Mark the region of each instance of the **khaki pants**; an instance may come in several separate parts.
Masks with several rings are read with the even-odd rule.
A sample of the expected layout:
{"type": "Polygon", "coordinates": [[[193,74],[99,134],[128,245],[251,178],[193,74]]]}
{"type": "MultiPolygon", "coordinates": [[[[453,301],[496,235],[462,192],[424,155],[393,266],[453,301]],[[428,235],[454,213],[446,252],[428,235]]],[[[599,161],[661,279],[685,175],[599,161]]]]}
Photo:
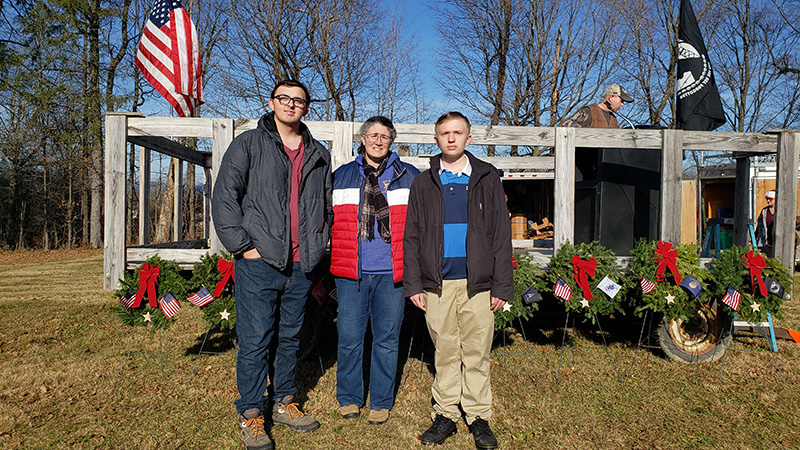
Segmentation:
{"type": "Polygon", "coordinates": [[[436,372],[432,388],[432,393],[435,403],[432,417],[438,414],[455,421],[460,420],[459,403],[465,413],[467,423],[471,424],[477,416],[487,420],[491,417],[490,354],[494,328],[494,315],[490,308],[490,291],[479,292],[470,297],[468,293],[466,279],[444,280],[441,293],[425,291],[426,323],[435,348],[435,366],[436,372]]]}

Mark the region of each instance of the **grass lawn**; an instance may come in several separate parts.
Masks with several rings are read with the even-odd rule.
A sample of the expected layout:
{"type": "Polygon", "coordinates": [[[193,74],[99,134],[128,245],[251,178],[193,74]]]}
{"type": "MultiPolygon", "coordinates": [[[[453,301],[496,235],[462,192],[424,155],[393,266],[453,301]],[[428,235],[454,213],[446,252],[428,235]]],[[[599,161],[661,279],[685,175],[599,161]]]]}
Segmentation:
{"type": "MultiPolygon", "coordinates": [[[[197,308],[185,301],[170,330],[160,335],[124,327],[108,307],[119,301],[102,288],[102,250],[0,253],[0,448],[128,448],[151,449],[190,448],[241,448],[235,413],[235,351],[227,335],[211,334],[205,348],[219,352],[196,357],[207,329],[197,308]]],[[[574,449],[800,448],[799,344],[779,341],[779,354],[741,350],[765,348],[765,339],[736,335],[720,378],[721,362],[695,366],[669,362],[656,349],[636,351],[641,322],[619,319],[605,323],[611,359],[599,346],[596,328],[587,323],[575,330],[577,351],[565,351],[559,372],[564,315],[557,312],[540,313],[525,326],[525,340],[519,329],[511,329],[497,339],[492,356],[493,426],[502,448],[537,449],[565,448],[574,449]]],[[[365,417],[347,422],[338,415],[335,397],[335,329],[329,325],[316,329],[319,345],[306,345],[297,371],[305,411],[322,422],[319,431],[300,435],[282,427],[270,430],[278,449],[327,449],[420,448],[419,436],[429,425],[432,352],[421,316],[408,309],[401,351],[402,377],[389,423],[371,427],[365,417]]],[[[462,421],[456,434],[438,449],[474,449],[472,438],[462,421]]],[[[785,318],[775,324],[800,331],[800,301],[786,303],[785,318]]]]}

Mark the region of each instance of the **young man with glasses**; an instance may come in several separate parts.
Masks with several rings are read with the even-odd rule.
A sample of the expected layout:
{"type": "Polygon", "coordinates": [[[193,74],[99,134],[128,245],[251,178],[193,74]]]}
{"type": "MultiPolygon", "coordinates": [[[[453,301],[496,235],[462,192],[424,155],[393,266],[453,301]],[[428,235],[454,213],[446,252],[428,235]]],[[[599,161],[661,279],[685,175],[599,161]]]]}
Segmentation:
{"type": "Polygon", "coordinates": [[[267,406],[267,378],[269,374],[273,404],[272,422],[299,431],[313,431],[320,427],[317,421],[301,412],[295,399],[297,392],[294,377],[299,345],[299,332],[303,321],[307,296],[311,286],[311,274],[323,256],[329,239],[329,228],[332,212],[332,183],[329,152],[315,140],[301,119],[309,110],[309,91],[302,83],[292,80],[278,82],[273,90],[269,104],[272,111],[261,118],[256,129],[248,131],[235,138],[224,155],[213,190],[212,211],[216,231],[225,248],[235,257],[236,328],[239,345],[237,360],[237,386],[240,398],[234,402],[238,412],[242,438],[247,449],[272,449],[273,445],[265,430],[263,412],[267,406]]]}

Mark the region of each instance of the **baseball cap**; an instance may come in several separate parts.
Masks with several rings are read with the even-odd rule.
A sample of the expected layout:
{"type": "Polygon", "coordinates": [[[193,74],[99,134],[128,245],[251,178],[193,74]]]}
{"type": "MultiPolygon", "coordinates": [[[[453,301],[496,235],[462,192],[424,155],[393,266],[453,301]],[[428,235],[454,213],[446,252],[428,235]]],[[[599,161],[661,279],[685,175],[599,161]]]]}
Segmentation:
{"type": "Polygon", "coordinates": [[[613,95],[619,96],[624,102],[632,102],[634,101],[633,97],[629,95],[625,89],[618,84],[614,83],[607,87],[604,91],[604,96],[613,95]]]}
{"type": "Polygon", "coordinates": [[[773,190],[769,190],[771,191],[767,191],[765,195],[766,198],[774,199],[775,197],[775,191],[773,190]]]}

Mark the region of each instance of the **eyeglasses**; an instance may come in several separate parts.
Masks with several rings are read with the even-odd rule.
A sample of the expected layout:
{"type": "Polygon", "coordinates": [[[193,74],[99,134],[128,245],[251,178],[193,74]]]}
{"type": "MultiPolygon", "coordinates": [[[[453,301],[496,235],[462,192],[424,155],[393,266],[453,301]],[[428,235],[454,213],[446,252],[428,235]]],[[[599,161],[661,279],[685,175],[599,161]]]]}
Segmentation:
{"type": "Polygon", "coordinates": [[[373,143],[380,141],[379,140],[383,142],[392,142],[392,137],[388,135],[385,135],[377,133],[373,133],[369,134],[363,135],[365,136],[368,142],[373,143]]]}
{"type": "Polygon", "coordinates": [[[291,97],[284,95],[276,95],[273,99],[278,101],[280,105],[285,106],[289,106],[290,104],[294,107],[301,108],[305,108],[307,104],[307,101],[301,98],[291,97]]]}

